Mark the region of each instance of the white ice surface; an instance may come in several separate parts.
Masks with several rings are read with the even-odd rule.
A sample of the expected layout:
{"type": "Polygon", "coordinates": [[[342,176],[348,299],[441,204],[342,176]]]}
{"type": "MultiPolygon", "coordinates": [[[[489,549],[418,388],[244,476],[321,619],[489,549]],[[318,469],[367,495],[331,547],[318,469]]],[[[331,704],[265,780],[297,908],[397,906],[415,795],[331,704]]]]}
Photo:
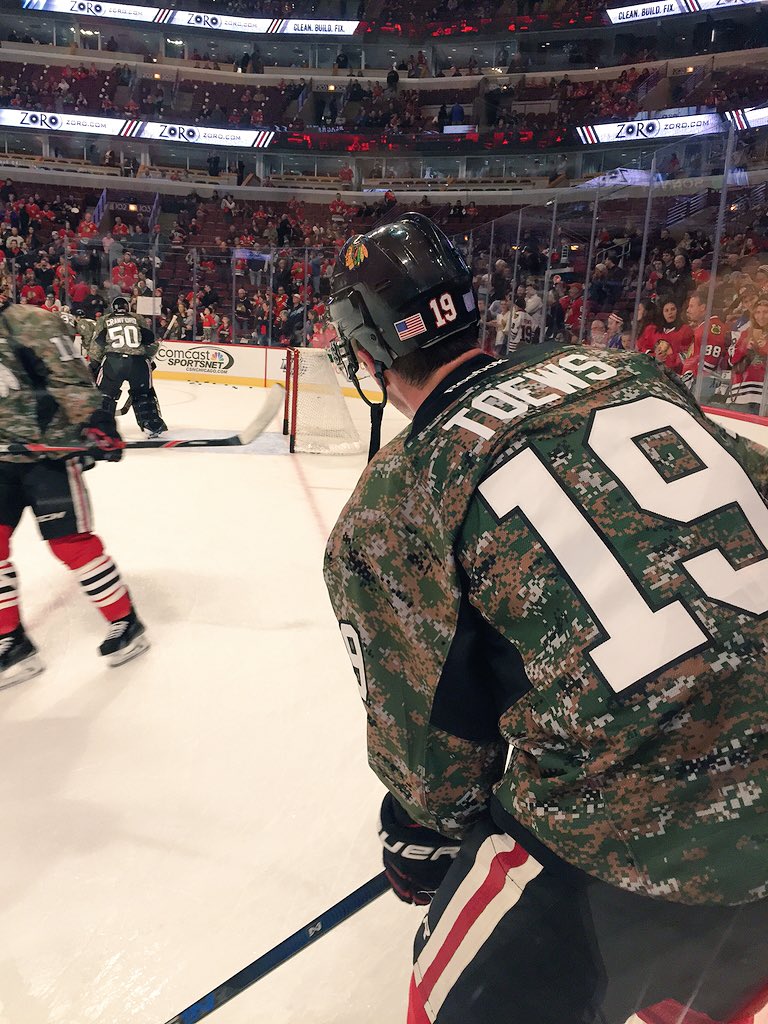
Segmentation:
{"type": "MultiPolygon", "coordinates": [[[[363,467],[364,457],[289,456],[277,423],[245,454],[232,450],[132,453],[119,465],[101,465],[88,474],[98,529],[129,583],[154,645],[148,654],[118,669],[103,668],[95,651],[106,628],[25,517],[13,541],[26,623],[49,668],[37,679],[0,693],[0,1024],[161,1024],[378,872],[380,854],[375,829],[381,787],[365,764],[363,707],[323,587],[321,565],[325,537],[363,467]]],[[[215,1024],[404,1024],[412,939],[422,915],[387,894],[208,1018],[215,1024]]],[[[163,413],[176,434],[232,433],[252,419],[266,393],[243,388],[159,383],[163,413]]],[[[403,419],[390,409],[385,417],[384,438],[402,428],[403,419]]],[[[350,401],[354,419],[366,430],[365,409],[350,401]]],[[[131,412],[123,420],[128,436],[138,436],[131,412]]]]}
{"type": "MultiPolygon", "coordinates": [[[[377,873],[380,867],[376,819],[382,788],[366,765],[363,710],[324,588],[320,566],[327,534],[364,465],[364,457],[289,456],[277,423],[250,451],[129,453],[120,465],[101,465],[87,475],[99,531],[127,581],[153,641],[150,652],[117,670],[101,666],[96,650],[107,628],[39,537],[28,513],[14,537],[13,555],[20,579],[24,620],[48,667],[43,676],[0,693],[0,1024],[161,1024],[377,873]]],[[[211,1016],[211,1024],[403,1024],[413,938],[422,915],[387,894],[211,1016]]],[[[157,388],[170,431],[238,430],[254,417],[265,391],[161,382],[157,388]]],[[[392,410],[385,421],[385,437],[400,429],[405,421],[392,410]]],[[[128,436],[138,436],[131,412],[122,420],[128,436]]],[[[349,402],[364,431],[366,414],[360,403],[349,402]]]]}

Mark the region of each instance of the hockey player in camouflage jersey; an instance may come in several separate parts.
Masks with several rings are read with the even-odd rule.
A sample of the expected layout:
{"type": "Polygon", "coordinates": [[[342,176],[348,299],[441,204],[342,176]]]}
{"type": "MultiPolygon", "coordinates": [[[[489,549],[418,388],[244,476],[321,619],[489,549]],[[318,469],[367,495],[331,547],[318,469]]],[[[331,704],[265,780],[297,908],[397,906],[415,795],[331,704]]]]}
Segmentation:
{"type": "Polygon", "coordinates": [[[431,905],[416,942],[409,1024],[603,1024],[731,1021],[768,981],[768,718],[765,681],[768,668],[768,511],[762,497],[768,483],[768,452],[726,434],[705,418],[683,387],[643,355],[530,346],[511,360],[492,360],[477,348],[477,314],[470,273],[459,253],[426,218],[413,213],[346,244],[334,274],[330,312],[340,338],[337,354],[352,378],[362,362],[413,424],[372,460],[332,532],[324,576],[367,711],[369,762],[389,790],[380,809],[385,868],[393,888],[403,900],[431,905]]]}
{"type": "Polygon", "coordinates": [[[157,396],[152,384],[152,359],[159,347],[144,318],[130,312],[128,300],[121,295],[113,300],[111,311],[101,318],[90,342],[89,353],[97,386],[104,396],[103,409],[114,416],[117,401],[123,384],[127,382],[132,405],[139,427],[147,431],[150,437],[156,437],[167,429],[161,415],[157,396]]]}
{"type": "Polygon", "coordinates": [[[90,346],[97,327],[97,323],[94,319],[84,316],[82,310],[77,309],[74,311],[75,317],[75,341],[79,345],[81,352],[84,357],[89,357],[90,346]]]}
{"type": "MultiPolygon", "coordinates": [[[[110,664],[119,665],[148,647],[142,627],[117,568],[92,529],[91,506],[82,471],[94,462],[55,453],[37,456],[0,454],[0,686],[20,682],[43,671],[35,646],[27,636],[20,621],[17,573],[10,557],[10,540],[26,507],[33,509],[41,533],[55,556],[74,572],[85,594],[109,623],[108,635],[98,650],[110,664]]],[[[74,350],[72,329],[64,318],[32,306],[8,305],[0,311],[0,447],[17,441],[54,446],[80,445],[85,439],[108,460],[119,460],[123,444],[115,428],[114,418],[105,413],[85,362],[74,350]]]]}

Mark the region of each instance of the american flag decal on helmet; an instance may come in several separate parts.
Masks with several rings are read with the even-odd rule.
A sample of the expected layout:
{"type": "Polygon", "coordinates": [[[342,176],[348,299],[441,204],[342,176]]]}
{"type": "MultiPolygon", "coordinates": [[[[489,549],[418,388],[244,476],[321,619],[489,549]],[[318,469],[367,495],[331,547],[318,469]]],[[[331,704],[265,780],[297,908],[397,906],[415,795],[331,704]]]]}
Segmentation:
{"type": "Polygon", "coordinates": [[[426,328],[422,314],[416,314],[394,324],[395,329],[401,342],[418,335],[426,332],[426,328]]]}

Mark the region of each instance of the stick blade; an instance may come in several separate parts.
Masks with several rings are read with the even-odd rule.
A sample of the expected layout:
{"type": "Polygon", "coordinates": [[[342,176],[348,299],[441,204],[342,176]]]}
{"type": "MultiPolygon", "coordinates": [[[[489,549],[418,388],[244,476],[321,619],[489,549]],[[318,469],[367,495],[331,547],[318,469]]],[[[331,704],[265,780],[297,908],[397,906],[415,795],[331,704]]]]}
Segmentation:
{"type": "Polygon", "coordinates": [[[240,445],[248,445],[265,431],[275,417],[282,409],[284,405],[285,393],[284,389],[281,385],[276,383],[270,389],[265,401],[254,420],[242,431],[237,436],[240,445]]]}

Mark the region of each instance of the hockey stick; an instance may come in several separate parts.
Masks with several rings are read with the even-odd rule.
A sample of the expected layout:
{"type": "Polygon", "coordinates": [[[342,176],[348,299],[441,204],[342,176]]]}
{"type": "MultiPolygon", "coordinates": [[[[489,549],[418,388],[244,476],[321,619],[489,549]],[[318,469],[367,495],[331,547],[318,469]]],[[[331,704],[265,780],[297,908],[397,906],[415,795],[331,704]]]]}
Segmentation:
{"type": "MultiPolygon", "coordinates": [[[[124,449],[169,449],[199,447],[243,446],[249,444],[265,431],[284,404],[284,390],[281,385],[275,384],[271,389],[264,404],[251,424],[238,434],[221,438],[211,438],[180,440],[150,439],[124,442],[124,449]]],[[[0,446],[0,454],[27,455],[54,453],[91,454],[97,458],[105,452],[97,447],[85,444],[72,446],[50,446],[43,444],[13,442],[0,446]]]]}
{"type": "Polygon", "coordinates": [[[124,403],[121,408],[116,410],[116,415],[121,416],[125,415],[130,409],[132,406],[132,399],[130,395],[129,395],[124,403]]]}
{"type": "Polygon", "coordinates": [[[390,888],[383,871],[296,932],[168,1021],[167,1024],[195,1024],[301,951],[320,937],[367,905],[390,888]]]}

